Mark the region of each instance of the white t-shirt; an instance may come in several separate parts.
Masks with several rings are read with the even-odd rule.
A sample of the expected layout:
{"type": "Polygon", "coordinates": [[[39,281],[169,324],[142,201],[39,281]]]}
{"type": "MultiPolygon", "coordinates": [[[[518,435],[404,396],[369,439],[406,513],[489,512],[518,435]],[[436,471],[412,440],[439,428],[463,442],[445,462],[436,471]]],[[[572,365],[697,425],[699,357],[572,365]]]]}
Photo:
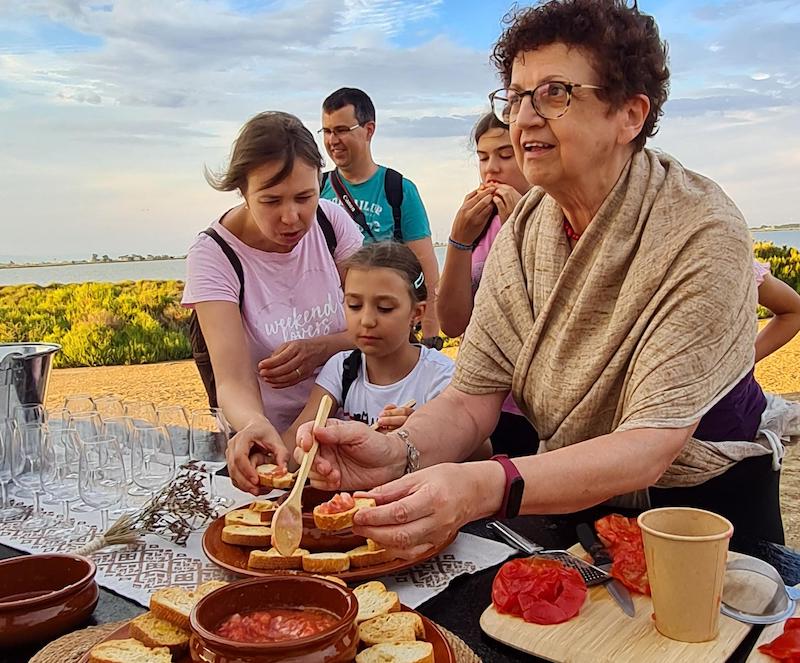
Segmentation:
{"type": "Polygon", "coordinates": [[[367,380],[366,358],[362,355],[361,368],[347,395],[346,402],[341,404],[343,364],[351,350],[338,353],[329,359],[317,377],[316,383],[331,394],[341,405],[340,413],[344,418],[362,421],[370,425],[374,423],[386,405],[392,403],[399,406],[413,399],[419,407],[439,394],[449,383],[452,377],[455,365],[453,360],[438,351],[420,345],[421,350],[419,360],[413,369],[405,378],[391,385],[374,385],[367,380]]]}

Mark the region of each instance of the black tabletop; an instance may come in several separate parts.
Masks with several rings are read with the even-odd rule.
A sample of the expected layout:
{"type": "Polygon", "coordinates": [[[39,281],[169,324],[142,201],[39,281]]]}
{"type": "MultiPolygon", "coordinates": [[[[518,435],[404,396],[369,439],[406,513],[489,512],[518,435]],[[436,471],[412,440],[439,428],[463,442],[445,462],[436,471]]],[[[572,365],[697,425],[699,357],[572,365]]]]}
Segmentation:
{"type": "MultiPolygon", "coordinates": [[[[424,603],[417,610],[462,638],[486,663],[527,662],[539,660],[500,644],[482,633],[479,624],[480,616],[490,601],[492,583],[497,566],[475,574],[461,576],[453,580],[447,589],[424,603]]],[[[544,547],[564,548],[576,543],[575,528],[579,522],[591,522],[609,511],[600,508],[563,516],[527,516],[508,521],[509,526],[544,547]]],[[[787,584],[792,585],[800,583],[800,553],[781,546],[759,542],[735,546],[737,550],[766,560],[778,569],[787,584]]],[[[99,603],[87,625],[108,623],[132,618],[145,610],[139,605],[110,591],[101,588],[99,603]]],[[[43,645],[36,646],[9,651],[0,652],[0,663],[24,663],[43,645]]],[[[730,659],[728,663],[744,663],[762,628],[755,627],[730,659]]],[[[465,526],[464,531],[475,535],[493,538],[483,520],[465,526]]],[[[19,551],[0,545],[0,558],[20,555],[19,551]]]]}

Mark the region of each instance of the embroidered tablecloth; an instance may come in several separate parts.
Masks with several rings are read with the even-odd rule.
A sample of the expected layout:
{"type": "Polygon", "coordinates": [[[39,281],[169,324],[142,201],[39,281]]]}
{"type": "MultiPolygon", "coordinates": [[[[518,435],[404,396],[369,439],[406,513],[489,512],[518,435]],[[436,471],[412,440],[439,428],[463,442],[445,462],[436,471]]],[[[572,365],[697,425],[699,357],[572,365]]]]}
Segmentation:
{"type": "MultiPolygon", "coordinates": [[[[202,531],[191,534],[186,546],[179,546],[156,535],[146,535],[138,545],[112,547],[101,550],[91,555],[97,566],[97,580],[98,584],[144,606],[148,605],[150,595],[154,590],[170,586],[181,586],[192,588],[205,581],[215,579],[235,580],[236,576],[216,566],[205,557],[201,545],[202,531]]],[[[396,591],[405,605],[414,608],[444,590],[453,578],[466,573],[474,573],[498,564],[514,553],[513,549],[501,543],[460,532],[455,541],[437,556],[399,573],[381,578],[388,588],[396,591]]],[[[31,553],[72,551],[92,538],[91,534],[85,541],[69,542],[40,531],[29,532],[20,528],[21,521],[0,522],[0,543],[16,549],[31,553]]],[[[240,505],[252,501],[252,496],[234,488],[226,477],[216,477],[215,484],[218,492],[230,496],[240,505]]],[[[100,528],[100,514],[95,512],[77,513],[73,511],[72,516],[86,523],[94,531],[100,528]]],[[[17,499],[17,503],[30,504],[25,500],[17,499]]],[[[45,511],[51,512],[45,504],[45,511]]]]}

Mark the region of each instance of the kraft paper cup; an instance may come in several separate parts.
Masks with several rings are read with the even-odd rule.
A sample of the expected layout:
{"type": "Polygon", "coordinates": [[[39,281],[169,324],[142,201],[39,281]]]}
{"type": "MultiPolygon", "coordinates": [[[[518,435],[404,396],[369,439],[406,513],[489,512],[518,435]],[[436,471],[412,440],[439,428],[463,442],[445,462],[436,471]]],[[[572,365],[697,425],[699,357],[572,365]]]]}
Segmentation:
{"type": "Polygon", "coordinates": [[[646,562],[654,609],[655,624],[658,631],[669,638],[685,642],[702,642],[714,639],[718,634],[720,607],[729,540],[733,531],[733,525],[722,516],[708,511],[691,508],[668,507],[647,511],[639,515],[638,523],[642,531],[646,562]]]}

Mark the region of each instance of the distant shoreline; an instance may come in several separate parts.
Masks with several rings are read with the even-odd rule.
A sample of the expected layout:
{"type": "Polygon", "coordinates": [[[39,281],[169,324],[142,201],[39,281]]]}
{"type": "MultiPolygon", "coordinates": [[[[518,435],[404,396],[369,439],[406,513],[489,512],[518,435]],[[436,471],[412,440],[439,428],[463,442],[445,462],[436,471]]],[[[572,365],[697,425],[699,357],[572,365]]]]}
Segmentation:
{"type": "Polygon", "coordinates": [[[134,263],[151,262],[175,260],[183,260],[187,256],[168,256],[150,256],[144,257],[138,256],[90,260],[69,260],[32,263],[0,263],[0,269],[36,268],[49,267],[57,267],[77,265],[94,265],[124,263],[134,263]]]}
{"type": "Polygon", "coordinates": [[[748,229],[752,232],[771,232],[794,231],[800,231],[800,224],[788,224],[784,225],[770,225],[768,226],[752,227],[748,229]]]}

